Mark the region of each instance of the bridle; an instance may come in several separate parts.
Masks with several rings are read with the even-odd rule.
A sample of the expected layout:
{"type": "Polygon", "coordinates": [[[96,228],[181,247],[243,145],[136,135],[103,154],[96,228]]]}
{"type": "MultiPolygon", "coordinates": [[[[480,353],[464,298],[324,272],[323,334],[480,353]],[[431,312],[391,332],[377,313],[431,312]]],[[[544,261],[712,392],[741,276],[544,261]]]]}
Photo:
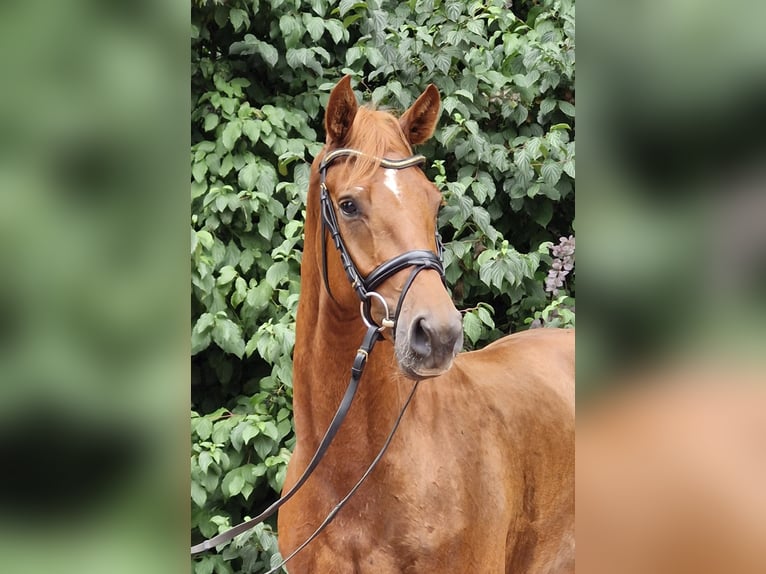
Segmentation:
{"type": "MultiPolygon", "coordinates": [[[[395,335],[395,326],[405,297],[417,274],[426,269],[435,269],[444,283],[445,279],[442,257],[443,247],[438,230],[435,235],[436,253],[426,250],[412,250],[401,254],[381,264],[364,278],[352,260],[341,235],[336,214],[326,184],[326,175],[329,167],[337,158],[363,156],[363,153],[353,149],[341,148],[326,154],[319,166],[320,180],[320,195],[322,222],[322,259],[323,279],[326,290],[332,296],[327,273],[327,257],[326,238],[329,233],[339,253],[342,265],[351,284],[360,299],[363,319],[368,327],[375,324],[370,315],[370,302],[374,298],[380,301],[385,311],[385,316],[381,321],[380,330],[389,327],[395,335]],[[413,269],[401,292],[393,319],[391,319],[385,299],[374,290],[392,276],[409,267],[413,269]]],[[[375,158],[380,167],[399,170],[425,163],[426,159],[423,155],[414,155],[408,158],[397,160],[382,158],[375,158]]]]}
{"type": "MultiPolygon", "coordinates": [[[[351,284],[360,299],[360,312],[367,330],[351,368],[351,377],[345,394],[317,450],[301,476],[289,491],[258,515],[218,535],[191,547],[191,555],[196,554],[220,545],[249,530],[273,514],[297,492],[313,472],[326,452],[345,418],[355,395],[369,355],[384,329],[391,328],[393,336],[404,299],[417,274],[426,269],[436,270],[444,283],[445,276],[442,258],[443,247],[437,230],[435,238],[437,252],[425,250],[410,250],[381,264],[365,277],[359,272],[344,243],[326,183],[327,170],[337,158],[364,156],[363,152],[342,147],[326,154],[319,165],[320,181],[320,198],[322,222],[322,265],[323,281],[328,294],[332,297],[327,271],[327,234],[331,237],[339,253],[342,265],[351,284]],[[390,314],[385,298],[374,290],[393,276],[406,268],[413,268],[400,293],[393,319],[390,314]],[[384,310],[384,316],[379,326],[371,316],[371,303],[373,299],[379,300],[384,310]]],[[[418,386],[416,381],[380,451],[356,484],[333,509],[311,536],[279,564],[272,568],[267,574],[275,572],[304,548],[328,525],[374,469],[386,451],[418,386]]],[[[403,169],[422,164],[427,159],[421,155],[414,155],[408,158],[398,160],[375,158],[381,167],[388,169],[403,169]]]]}

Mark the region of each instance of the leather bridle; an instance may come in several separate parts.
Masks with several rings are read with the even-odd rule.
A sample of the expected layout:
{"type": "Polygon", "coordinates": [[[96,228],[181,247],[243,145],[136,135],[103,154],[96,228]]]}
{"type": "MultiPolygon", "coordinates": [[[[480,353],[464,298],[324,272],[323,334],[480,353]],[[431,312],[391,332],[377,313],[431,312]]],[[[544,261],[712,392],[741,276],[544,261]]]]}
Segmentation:
{"type": "MultiPolygon", "coordinates": [[[[322,222],[322,271],[325,288],[332,298],[327,271],[327,234],[331,237],[339,253],[342,265],[351,284],[360,299],[360,311],[367,330],[351,368],[351,377],[345,394],[316,452],[301,476],[289,491],[257,516],[190,548],[193,555],[218,546],[249,530],[273,514],[297,492],[313,472],[326,452],[345,418],[355,395],[369,355],[384,329],[390,328],[394,336],[403,301],[417,274],[426,269],[436,270],[444,283],[445,279],[442,257],[443,249],[441,239],[437,230],[435,240],[437,251],[419,250],[408,251],[381,264],[365,277],[361,275],[351,257],[342,238],[335,211],[326,183],[326,172],[334,161],[342,157],[357,157],[366,155],[356,150],[344,148],[327,153],[319,165],[320,179],[320,198],[322,222]],[[374,290],[389,278],[407,268],[413,268],[400,293],[393,319],[390,314],[385,298],[374,290]],[[371,316],[371,302],[377,298],[384,310],[384,316],[379,326],[371,316]]],[[[275,572],[311,542],[334,518],[342,507],[360,487],[381,459],[389,445],[418,386],[416,381],[380,451],[356,484],[335,507],[310,537],[278,565],[272,568],[267,574],[275,572]]],[[[375,158],[381,167],[388,169],[403,169],[422,164],[427,159],[421,155],[414,155],[408,158],[398,160],[375,158]]]]}
{"type": "MultiPolygon", "coordinates": [[[[336,214],[326,183],[327,170],[337,158],[363,156],[363,153],[353,149],[341,148],[326,154],[319,166],[320,180],[320,195],[322,222],[322,257],[323,279],[327,291],[332,296],[327,273],[327,257],[326,238],[329,233],[339,253],[342,265],[350,282],[361,302],[363,319],[368,327],[375,324],[370,315],[370,302],[374,298],[380,301],[385,311],[385,316],[381,321],[381,329],[389,327],[395,335],[395,326],[405,297],[417,274],[426,269],[435,269],[444,283],[445,279],[442,257],[443,249],[440,235],[436,232],[435,237],[436,253],[426,250],[412,250],[401,254],[379,265],[364,278],[359,272],[348,251],[341,235],[336,214]],[[397,273],[409,267],[413,269],[402,290],[392,320],[384,298],[374,290],[384,282],[397,273]]],[[[426,158],[421,155],[414,155],[408,158],[397,160],[382,158],[375,158],[380,167],[399,170],[419,165],[425,162],[426,158]]]]}

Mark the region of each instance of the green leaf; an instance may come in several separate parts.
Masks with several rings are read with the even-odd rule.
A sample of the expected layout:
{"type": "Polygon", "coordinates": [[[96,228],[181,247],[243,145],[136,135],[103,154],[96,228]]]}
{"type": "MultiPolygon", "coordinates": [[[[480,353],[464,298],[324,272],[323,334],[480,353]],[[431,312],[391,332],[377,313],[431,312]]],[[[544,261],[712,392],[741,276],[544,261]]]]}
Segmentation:
{"type": "Polygon", "coordinates": [[[193,177],[196,182],[201,183],[205,180],[205,175],[209,169],[205,161],[198,161],[192,168],[192,173],[193,177]]]}
{"type": "Polygon", "coordinates": [[[247,272],[251,267],[254,261],[255,257],[253,253],[250,249],[245,249],[242,253],[240,257],[239,266],[242,272],[247,272]]]}
{"type": "Polygon", "coordinates": [[[198,457],[198,462],[200,469],[206,474],[211,464],[214,462],[211,453],[208,451],[202,451],[198,457]]]}
{"type": "Polygon", "coordinates": [[[304,13],[302,16],[303,18],[304,24],[310,36],[314,42],[318,41],[324,34],[325,27],[323,19],[309,14],[304,13]]]}
{"type": "Polygon", "coordinates": [[[214,239],[210,232],[206,230],[201,230],[196,233],[199,241],[205,249],[209,250],[213,247],[214,243],[214,239]]]}
{"type": "Polygon", "coordinates": [[[287,261],[280,261],[273,264],[268,270],[266,274],[266,281],[274,290],[280,283],[286,279],[289,268],[289,265],[287,261]]]}
{"type": "Polygon", "coordinates": [[[376,48],[372,46],[367,46],[365,50],[365,54],[367,57],[369,63],[374,67],[378,67],[384,65],[385,61],[380,51],[376,48]]]}
{"type": "Polygon", "coordinates": [[[499,234],[498,233],[491,224],[491,218],[489,213],[482,207],[478,206],[473,209],[472,218],[482,232],[489,240],[493,244],[496,240],[499,234]]]}
{"type": "Polygon", "coordinates": [[[346,66],[351,66],[357,60],[362,57],[362,48],[358,46],[354,46],[346,50],[345,56],[346,66]]]}
{"type": "Polygon", "coordinates": [[[295,15],[289,14],[283,14],[279,20],[279,27],[283,37],[288,37],[292,35],[300,32],[300,26],[299,21],[295,15]]]}
{"type": "Polygon", "coordinates": [[[248,163],[239,171],[238,178],[238,182],[241,188],[251,192],[254,189],[258,180],[260,170],[258,165],[254,163],[248,163]]]}
{"type": "Polygon", "coordinates": [[[326,13],[326,0],[310,0],[311,6],[313,11],[321,17],[325,17],[326,13]]]}
{"type": "Polygon", "coordinates": [[[200,440],[204,441],[208,439],[212,433],[212,429],[213,425],[210,419],[206,417],[200,417],[196,425],[196,433],[200,440]]]}
{"type": "Polygon", "coordinates": [[[197,329],[201,332],[209,329],[213,327],[215,323],[215,316],[210,313],[203,313],[196,322],[195,327],[197,329]]]}
{"type": "Polygon", "coordinates": [[[520,125],[526,121],[528,117],[528,111],[526,107],[522,104],[518,104],[511,114],[512,119],[513,118],[517,125],[520,125]]]}
{"type": "Polygon", "coordinates": [[[207,500],[207,492],[201,485],[194,481],[191,481],[191,497],[194,502],[198,507],[203,508],[207,500]]]}
{"type": "Polygon", "coordinates": [[[506,274],[507,264],[501,260],[496,260],[488,263],[480,268],[479,273],[480,280],[486,285],[491,287],[493,286],[497,289],[501,291],[506,274]]]}
{"type": "Polygon", "coordinates": [[[342,24],[340,21],[332,19],[333,20],[325,20],[324,25],[327,30],[330,34],[335,44],[339,44],[343,40],[344,36],[344,29],[342,24]]]}
{"type": "Polygon", "coordinates": [[[564,162],[562,167],[564,172],[572,178],[575,179],[575,163],[574,159],[570,158],[564,162]]]}
{"type": "Polygon", "coordinates": [[[246,421],[241,421],[233,430],[229,438],[232,445],[236,451],[240,451],[243,445],[242,433],[247,423],[246,421]]]}
{"type": "Polygon", "coordinates": [[[272,237],[275,225],[275,217],[270,213],[265,211],[261,212],[258,223],[258,230],[262,237],[268,240],[272,237]]]}
{"type": "Polygon", "coordinates": [[[237,8],[232,8],[229,13],[229,19],[233,26],[235,31],[239,31],[246,21],[249,27],[249,18],[247,12],[241,9],[237,8]]]}
{"type": "MultiPolygon", "coordinates": [[[[217,564],[221,562],[220,557],[216,555],[210,555],[204,556],[204,555],[198,560],[200,561],[194,563],[194,574],[213,574],[214,569],[217,564]]],[[[211,533],[205,535],[213,535],[211,533]]]]}
{"type": "Polygon", "coordinates": [[[224,178],[230,172],[233,167],[233,162],[231,154],[226,154],[223,158],[219,170],[219,175],[224,178]]]}
{"type": "Polygon", "coordinates": [[[207,113],[204,119],[204,124],[203,129],[206,131],[211,131],[217,126],[219,122],[219,118],[217,114],[211,113],[207,113]]]}
{"type": "Polygon", "coordinates": [[[224,317],[217,317],[215,325],[212,332],[213,340],[222,350],[235,355],[240,359],[244,355],[245,347],[240,326],[229,319],[224,317]]]}
{"type": "Polygon", "coordinates": [[[278,176],[276,170],[273,165],[261,162],[256,183],[259,192],[270,195],[274,192],[278,180],[278,176]]]}
{"type": "Polygon", "coordinates": [[[242,439],[245,444],[249,443],[254,437],[259,435],[260,431],[257,426],[250,421],[247,421],[248,425],[243,429],[242,434],[242,439]]]}
{"type": "Polygon", "coordinates": [[[204,194],[207,190],[207,186],[205,181],[200,182],[194,181],[191,184],[191,198],[192,200],[204,194]]]}
{"type": "Polygon", "coordinates": [[[258,285],[250,289],[246,298],[246,304],[257,311],[261,311],[267,307],[271,299],[273,288],[268,281],[261,281],[258,285]]]}
{"type": "Polygon", "coordinates": [[[483,20],[475,19],[471,19],[466,24],[466,28],[470,31],[479,36],[482,36],[484,32],[484,24],[483,20]]]}
{"type": "Polygon", "coordinates": [[[247,295],[247,282],[241,277],[237,277],[235,284],[235,289],[232,295],[231,299],[231,303],[233,307],[238,307],[245,299],[247,295]]]}
{"type": "Polygon", "coordinates": [[[228,497],[233,497],[240,493],[245,483],[245,479],[241,468],[237,468],[227,473],[221,484],[221,488],[224,494],[228,497]]]}
{"type": "Polygon", "coordinates": [[[457,124],[447,125],[443,130],[443,142],[445,146],[449,147],[452,142],[454,141],[458,134],[462,131],[462,127],[457,124]]]}
{"type": "Polygon", "coordinates": [[[365,7],[365,4],[362,2],[358,2],[358,0],[340,0],[338,7],[340,17],[342,17],[351,10],[356,7],[365,7]]]}
{"type": "Polygon", "coordinates": [[[545,98],[540,104],[540,112],[545,115],[549,114],[555,109],[556,105],[556,101],[552,98],[545,98]]]}
{"type": "Polygon", "coordinates": [[[299,237],[303,229],[303,222],[298,220],[290,220],[285,226],[284,233],[286,238],[299,237]]]}
{"type": "Polygon", "coordinates": [[[209,346],[212,338],[211,332],[207,331],[199,331],[195,328],[192,332],[191,339],[191,356],[195,355],[204,350],[209,346]]]}
{"type": "Polygon", "coordinates": [[[472,344],[476,344],[481,336],[482,330],[481,321],[476,314],[470,311],[464,314],[463,319],[463,326],[464,332],[472,344]]]}
{"type": "Polygon", "coordinates": [[[557,202],[561,197],[561,192],[557,186],[547,185],[542,185],[541,190],[542,194],[551,199],[557,202]]]}
{"type": "Polygon", "coordinates": [[[567,101],[563,100],[558,100],[559,109],[565,114],[570,117],[575,118],[575,106],[567,101]]]}
{"type": "Polygon", "coordinates": [[[263,58],[266,63],[271,67],[275,67],[278,61],[278,50],[273,46],[265,42],[260,41],[257,48],[259,53],[263,58]]]}
{"type": "Polygon", "coordinates": [[[460,95],[472,102],[474,101],[474,94],[467,90],[463,89],[457,89],[459,90],[455,90],[454,94],[456,95],[460,95]]]}
{"type": "Polygon", "coordinates": [[[540,169],[540,172],[544,182],[549,186],[554,186],[560,178],[562,173],[562,164],[552,159],[546,159],[543,163],[540,169]]]}
{"type": "Polygon", "coordinates": [[[447,0],[445,7],[445,12],[448,19],[454,22],[457,22],[464,9],[465,3],[463,0],[447,0]]]}
{"type": "Polygon", "coordinates": [[[232,150],[236,142],[242,134],[242,129],[240,120],[235,120],[228,123],[224,129],[221,137],[221,141],[224,147],[228,150],[232,150]]]}
{"type": "Polygon", "coordinates": [[[471,189],[477,201],[482,204],[489,199],[493,198],[495,194],[495,190],[494,181],[485,173],[483,173],[476,178],[471,185],[471,189]]]}
{"type": "Polygon", "coordinates": [[[491,315],[487,308],[483,306],[478,306],[477,313],[478,317],[486,326],[493,329],[495,325],[491,315]]]}
{"type": "Polygon", "coordinates": [[[530,157],[527,151],[523,148],[518,150],[514,154],[514,163],[518,169],[516,176],[517,183],[522,186],[524,186],[530,182],[534,176],[534,171],[531,165],[530,157]]]}
{"type": "Polygon", "coordinates": [[[260,335],[256,332],[250,339],[247,343],[245,349],[245,353],[246,357],[251,357],[254,352],[256,351],[260,335]]]}
{"type": "MultiPolygon", "coordinates": [[[[452,59],[451,55],[444,51],[440,51],[435,54],[434,59],[434,63],[437,69],[446,75],[449,74],[450,68],[451,70],[452,59]]],[[[473,101],[471,96],[471,101],[473,101]]]]}
{"type": "Polygon", "coordinates": [[[234,267],[228,265],[221,268],[217,282],[218,285],[226,285],[230,283],[238,275],[234,267]]]}
{"type": "MultiPolygon", "coordinates": [[[[212,442],[222,444],[229,442],[231,432],[238,423],[237,418],[231,417],[226,417],[221,420],[216,421],[214,424],[214,429],[212,435],[212,442]]],[[[221,453],[217,451],[217,455],[221,456],[221,453]]]]}
{"type": "Polygon", "coordinates": [[[258,143],[260,138],[261,130],[261,123],[262,122],[250,119],[245,119],[242,124],[242,131],[248,138],[252,143],[258,143]]]}
{"type": "Polygon", "coordinates": [[[263,460],[270,455],[274,447],[274,441],[268,437],[261,434],[253,438],[252,445],[259,457],[263,460]]]}
{"type": "Polygon", "coordinates": [[[278,430],[275,424],[271,421],[266,421],[258,425],[263,434],[267,436],[276,442],[280,439],[278,430]]]}

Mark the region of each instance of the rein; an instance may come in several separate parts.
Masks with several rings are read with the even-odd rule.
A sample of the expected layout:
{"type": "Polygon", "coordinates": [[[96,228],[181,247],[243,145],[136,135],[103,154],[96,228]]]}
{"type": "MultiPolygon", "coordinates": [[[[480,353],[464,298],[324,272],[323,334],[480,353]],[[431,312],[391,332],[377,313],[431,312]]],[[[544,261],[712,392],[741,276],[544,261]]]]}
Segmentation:
{"type": "MultiPolygon", "coordinates": [[[[328,293],[332,298],[327,272],[326,236],[329,232],[339,253],[343,267],[350,282],[360,299],[360,311],[367,330],[353,362],[349,384],[338,408],[314,455],[301,476],[289,491],[258,515],[211,538],[191,547],[191,556],[225,543],[256,526],[271,516],[299,490],[317,467],[344,421],[355,395],[369,355],[385,328],[390,328],[394,333],[404,298],[418,273],[426,269],[436,269],[444,283],[445,278],[442,256],[443,248],[440,236],[436,233],[437,252],[422,250],[408,251],[381,264],[365,277],[360,274],[349,253],[341,236],[335,211],[326,186],[326,172],[332,162],[340,157],[361,156],[365,154],[356,150],[344,148],[332,151],[325,156],[320,164],[320,196],[322,219],[322,251],[323,281],[328,293]],[[385,298],[374,290],[395,274],[409,267],[413,268],[402,290],[392,320],[385,298]],[[385,315],[378,326],[371,316],[371,299],[377,299],[383,306],[385,315]]],[[[380,461],[388,447],[418,386],[416,381],[381,449],[360,479],[338,503],[311,536],[286,558],[268,572],[270,574],[278,570],[319,535],[362,484],[380,461]]],[[[403,169],[421,164],[427,159],[420,154],[400,160],[379,158],[380,166],[389,169],[403,169]]]]}

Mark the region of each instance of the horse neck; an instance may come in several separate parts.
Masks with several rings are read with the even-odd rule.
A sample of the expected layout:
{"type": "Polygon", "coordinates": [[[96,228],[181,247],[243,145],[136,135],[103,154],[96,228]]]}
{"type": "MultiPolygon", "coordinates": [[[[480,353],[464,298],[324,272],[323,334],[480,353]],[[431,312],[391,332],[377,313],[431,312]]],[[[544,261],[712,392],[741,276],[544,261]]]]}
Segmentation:
{"type": "MultiPolygon", "coordinates": [[[[296,432],[299,442],[303,441],[307,448],[315,448],[324,434],[348,386],[353,362],[366,331],[359,312],[359,304],[338,263],[334,246],[328,241],[327,258],[334,300],[326,290],[322,280],[321,228],[319,224],[318,183],[312,178],[307,205],[306,231],[301,273],[301,292],[297,318],[293,376],[294,386],[293,404],[296,432]]],[[[399,374],[394,357],[393,345],[388,340],[379,340],[371,354],[362,376],[358,391],[341,432],[349,437],[353,436],[355,448],[365,450],[368,443],[371,449],[379,448],[383,437],[392,423],[409,389],[408,382],[399,374]]]]}

